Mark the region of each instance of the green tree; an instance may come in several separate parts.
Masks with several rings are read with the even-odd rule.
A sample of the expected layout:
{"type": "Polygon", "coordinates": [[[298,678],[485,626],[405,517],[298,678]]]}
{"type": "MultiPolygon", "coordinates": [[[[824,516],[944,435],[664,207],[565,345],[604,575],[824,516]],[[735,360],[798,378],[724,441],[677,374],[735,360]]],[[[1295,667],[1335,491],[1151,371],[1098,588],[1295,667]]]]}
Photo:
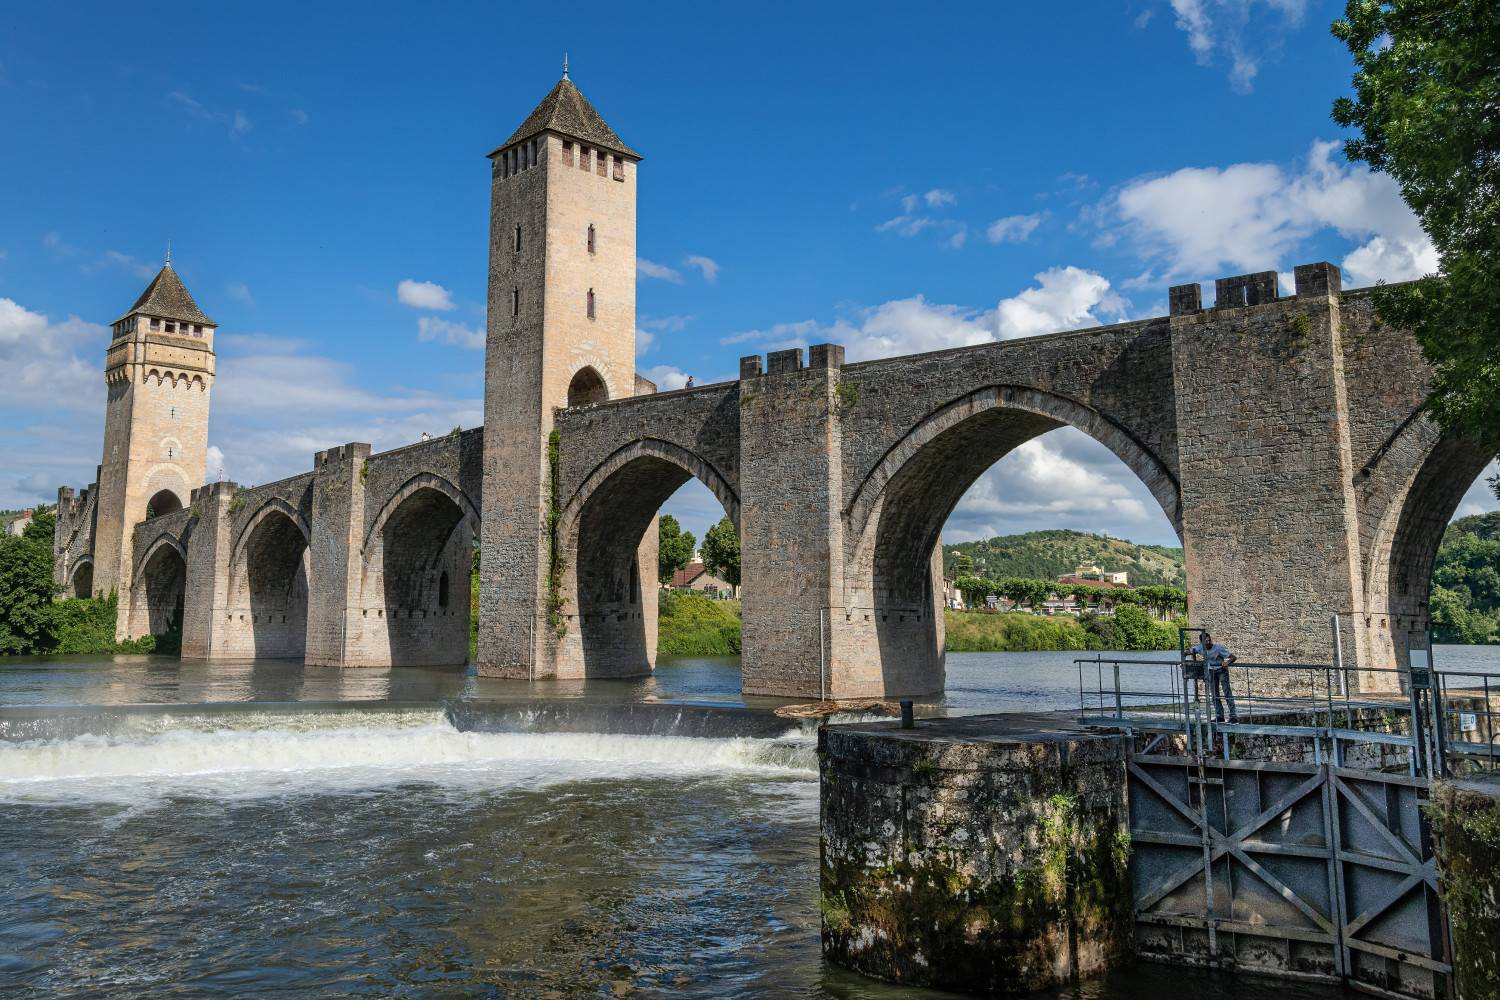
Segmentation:
{"type": "Polygon", "coordinates": [[[709,571],[734,586],[739,586],[741,579],[741,552],[738,531],[730,517],[726,515],[706,532],[702,547],[703,563],[709,571]]]}
{"type": "Polygon", "coordinates": [[[43,543],[50,549],[54,541],[56,520],[55,509],[48,507],[34,509],[32,521],[24,528],[22,537],[43,543]]]}
{"type": "Polygon", "coordinates": [[[682,529],[676,518],[668,513],[659,517],[659,580],[664,585],[670,582],[675,571],[686,566],[691,559],[696,545],[696,540],[693,534],[682,529]]]}
{"type": "Polygon", "coordinates": [[[53,592],[52,577],[53,561],[50,534],[45,543],[30,537],[0,537],[0,654],[35,654],[51,646],[51,607],[53,592]]]}
{"type": "MultiPolygon", "coordinates": [[[[1385,321],[1412,329],[1437,373],[1429,406],[1441,425],[1500,452],[1500,110],[1500,6],[1492,0],[1349,0],[1344,17],[1331,27],[1355,59],[1354,97],[1340,97],[1333,105],[1333,120],[1361,133],[1344,144],[1347,157],[1393,176],[1438,252],[1440,275],[1379,291],[1374,302],[1385,321]]],[[[1500,496],[1500,479],[1489,482],[1500,496]]]]}

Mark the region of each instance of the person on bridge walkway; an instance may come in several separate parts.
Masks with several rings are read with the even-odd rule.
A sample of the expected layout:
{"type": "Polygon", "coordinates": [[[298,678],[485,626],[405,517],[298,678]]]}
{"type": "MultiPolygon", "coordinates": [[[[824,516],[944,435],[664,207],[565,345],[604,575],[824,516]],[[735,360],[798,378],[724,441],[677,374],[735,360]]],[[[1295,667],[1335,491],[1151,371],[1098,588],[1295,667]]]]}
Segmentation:
{"type": "Polygon", "coordinates": [[[1234,702],[1227,668],[1236,662],[1237,658],[1228,648],[1215,642],[1207,630],[1200,632],[1199,643],[1192,648],[1191,653],[1196,656],[1202,656],[1206,669],[1206,677],[1212,696],[1216,721],[1222,724],[1225,720],[1224,702],[1227,702],[1229,720],[1232,724],[1238,722],[1236,707],[1234,702]]]}

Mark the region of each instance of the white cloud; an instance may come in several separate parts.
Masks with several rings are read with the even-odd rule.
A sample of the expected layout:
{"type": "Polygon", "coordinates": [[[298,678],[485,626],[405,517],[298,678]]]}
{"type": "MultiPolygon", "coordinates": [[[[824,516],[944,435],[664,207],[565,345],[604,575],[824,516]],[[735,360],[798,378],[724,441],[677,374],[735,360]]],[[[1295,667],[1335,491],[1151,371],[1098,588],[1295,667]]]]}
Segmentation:
{"type": "Polygon", "coordinates": [[[222,126],[227,126],[228,135],[232,138],[237,139],[242,137],[253,128],[253,123],[243,111],[237,110],[231,112],[210,108],[180,89],[168,93],[166,99],[170,106],[200,120],[222,126]]]}
{"type": "Polygon", "coordinates": [[[1010,242],[1020,243],[1026,241],[1041,223],[1043,217],[1039,214],[1013,215],[997,219],[986,228],[986,237],[991,244],[1010,242]]]}
{"type": "Polygon", "coordinates": [[[1143,483],[1117,458],[1102,445],[1076,429],[1064,427],[1021,444],[977,479],[957,506],[943,530],[944,542],[955,542],[1048,528],[1063,528],[1102,533],[1148,543],[1177,545],[1176,533],[1143,483]]]}
{"type": "Polygon", "coordinates": [[[230,298],[247,305],[253,306],[255,304],[253,296],[247,285],[242,282],[233,282],[226,286],[226,293],[230,298]]]}
{"type": "Polygon", "coordinates": [[[919,205],[924,204],[929,208],[936,208],[957,205],[956,194],[948,190],[936,188],[921,194],[910,194],[901,199],[903,210],[907,215],[913,213],[919,205]]]}
{"type": "Polygon", "coordinates": [[[686,328],[697,317],[693,315],[687,315],[675,314],[661,317],[649,316],[642,317],[637,321],[640,327],[663,332],[678,332],[686,328]]]}
{"type": "Polygon", "coordinates": [[[425,316],[418,319],[418,340],[425,342],[439,342],[481,351],[485,346],[485,331],[437,317],[425,316]]]}
{"type": "MultiPolygon", "coordinates": [[[[1176,27],[1186,34],[1189,47],[1200,66],[1212,65],[1216,53],[1223,53],[1230,61],[1229,82],[1236,92],[1247,93],[1251,90],[1262,60],[1277,49],[1283,36],[1300,25],[1307,0],[1260,0],[1270,11],[1255,11],[1256,0],[1170,0],[1176,27]],[[1279,14],[1280,18],[1272,18],[1272,11],[1279,14]]],[[[1143,27],[1150,19],[1136,19],[1136,27],[1143,27]]]]}
{"type": "Polygon", "coordinates": [[[298,108],[289,109],[288,115],[292,122],[298,126],[307,126],[311,120],[310,116],[305,110],[298,108]]]}
{"type": "Polygon", "coordinates": [[[684,388],[689,374],[669,365],[660,365],[646,369],[642,372],[643,376],[655,383],[660,391],[669,391],[684,388]]]}
{"type": "Polygon", "coordinates": [[[216,445],[210,445],[206,451],[206,461],[205,468],[207,479],[211,481],[218,481],[232,478],[227,467],[224,452],[216,445]]]}
{"type": "Polygon", "coordinates": [[[929,218],[909,215],[900,215],[880,223],[874,227],[876,232],[894,232],[900,236],[909,238],[915,236],[933,224],[933,220],[929,218]]]}
{"type": "Polygon", "coordinates": [[[646,330],[638,328],[636,332],[636,357],[642,356],[649,351],[654,344],[656,335],[646,330]]]}
{"type": "Polygon", "coordinates": [[[725,344],[754,342],[771,350],[820,342],[843,344],[850,362],[965,346],[1095,325],[1103,319],[1123,316],[1127,305],[1102,275],[1072,266],[1050,269],[1035,275],[1036,285],[999,302],[993,310],[978,310],[957,305],[930,303],[922,295],[891,301],[858,312],[853,319],[840,319],[827,326],[812,320],[778,324],[763,330],[745,331],[720,340],[725,344]]]}
{"type": "Polygon", "coordinates": [[[130,255],[111,249],[103,253],[98,263],[93,266],[97,268],[110,266],[121,268],[138,277],[148,279],[157,274],[158,266],[142,262],[130,255]]]}
{"type": "Polygon", "coordinates": [[[250,120],[243,112],[237,110],[233,113],[230,131],[232,136],[240,136],[249,131],[253,126],[250,120]]]}
{"type": "Polygon", "coordinates": [[[663,280],[681,285],[683,279],[682,273],[668,266],[657,263],[644,258],[637,257],[637,275],[641,276],[663,280]]]}
{"type": "Polygon", "coordinates": [[[399,282],[397,289],[397,298],[400,303],[414,308],[445,311],[455,308],[450,291],[437,283],[410,279],[405,279],[399,282]]]}
{"type": "Polygon", "coordinates": [[[1391,177],[1333,159],[1337,143],[1319,141],[1312,144],[1307,160],[1290,171],[1272,163],[1241,163],[1222,168],[1187,167],[1165,176],[1131,181],[1115,196],[1111,206],[1146,256],[1166,262],[1163,279],[1222,270],[1253,271],[1282,267],[1301,243],[1322,230],[1332,229],[1346,239],[1366,241],[1343,260],[1353,286],[1381,280],[1407,280],[1436,269],[1436,254],[1391,177]]]}
{"type": "Polygon", "coordinates": [[[48,408],[63,407],[93,411],[100,407],[104,393],[102,373],[97,363],[86,362],[78,355],[86,348],[89,357],[100,355],[109,338],[108,328],[70,316],[62,322],[52,322],[43,314],[29,310],[10,298],[0,298],[0,368],[6,372],[5,405],[40,404],[48,408]]]}
{"type": "Polygon", "coordinates": [[[708,257],[700,255],[687,255],[682,262],[687,266],[699,269],[704,280],[710,284],[715,283],[721,266],[714,260],[708,257]]]}
{"type": "Polygon", "coordinates": [[[997,308],[997,327],[1001,340],[1030,336],[1097,325],[1102,317],[1122,318],[1127,308],[1126,302],[1111,289],[1109,281],[1098,273],[1070,266],[1050,269],[1035,276],[1038,285],[1000,302],[997,308]]]}

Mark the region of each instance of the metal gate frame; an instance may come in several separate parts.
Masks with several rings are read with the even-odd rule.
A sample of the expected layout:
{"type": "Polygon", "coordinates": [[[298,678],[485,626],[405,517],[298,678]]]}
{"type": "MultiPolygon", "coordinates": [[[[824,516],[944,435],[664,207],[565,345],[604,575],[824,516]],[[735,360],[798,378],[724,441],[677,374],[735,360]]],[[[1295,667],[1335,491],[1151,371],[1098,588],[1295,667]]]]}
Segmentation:
{"type": "Polygon", "coordinates": [[[1337,981],[1392,998],[1440,998],[1449,995],[1446,928],[1437,901],[1437,873],[1426,822],[1419,809],[1428,785],[1423,778],[1344,768],[1331,764],[1208,759],[1204,756],[1136,754],[1129,764],[1130,806],[1139,949],[1142,956],[1298,978],[1337,981]]]}

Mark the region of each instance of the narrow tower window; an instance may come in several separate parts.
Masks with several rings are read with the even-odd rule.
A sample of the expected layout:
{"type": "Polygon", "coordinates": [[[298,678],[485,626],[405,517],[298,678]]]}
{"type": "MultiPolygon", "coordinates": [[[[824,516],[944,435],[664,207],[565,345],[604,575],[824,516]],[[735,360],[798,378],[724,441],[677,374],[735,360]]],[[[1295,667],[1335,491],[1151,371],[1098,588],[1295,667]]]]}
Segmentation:
{"type": "Polygon", "coordinates": [[[441,573],[438,583],[438,603],[440,607],[445,608],[449,606],[449,574],[445,571],[441,573]]]}
{"type": "Polygon", "coordinates": [[[514,289],[512,292],[512,316],[519,316],[519,304],[520,300],[519,293],[519,289],[514,289]]]}
{"type": "Polygon", "coordinates": [[[514,229],[513,240],[513,252],[519,253],[522,248],[522,229],[520,225],[516,225],[514,229]]]}
{"type": "Polygon", "coordinates": [[[590,254],[596,253],[596,230],[594,224],[589,224],[587,231],[587,249],[590,254]]]}
{"type": "Polygon", "coordinates": [[[607,175],[607,165],[608,157],[602,150],[598,154],[596,162],[596,171],[597,175],[603,177],[607,175]]]}
{"type": "Polygon", "coordinates": [[[591,287],[587,293],[587,297],[586,301],[587,307],[587,317],[592,321],[595,317],[595,295],[594,291],[591,287]]]}
{"type": "Polygon", "coordinates": [[[586,146],[580,145],[580,156],[579,163],[580,169],[587,171],[590,167],[591,150],[586,146]]]}
{"type": "Polygon", "coordinates": [[[562,142],[562,161],[565,166],[572,166],[574,161],[573,144],[570,140],[562,142]]]}

